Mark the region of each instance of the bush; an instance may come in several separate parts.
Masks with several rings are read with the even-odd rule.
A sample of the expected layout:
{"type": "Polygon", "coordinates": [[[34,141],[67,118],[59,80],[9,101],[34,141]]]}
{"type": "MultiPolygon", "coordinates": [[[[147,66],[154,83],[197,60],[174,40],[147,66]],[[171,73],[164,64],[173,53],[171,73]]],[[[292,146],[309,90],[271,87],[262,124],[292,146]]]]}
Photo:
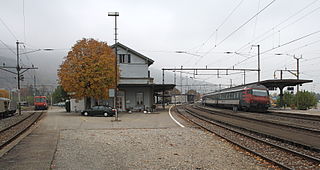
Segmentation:
{"type": "Polygon", "coordinates": [[[317,98],[315,94],[307,91],[302,91],[298,92],[295,96],[295,102],[297,106],[297,108],[301,110],[305,110],[309,109],[313,107],[316,107],[317,103],[317,98]]]}
{"type": "MultiPolygon", "coordinates": [[[[284,106],[288,106],[294,109],[296,108],[300,110],[306,110],[317,106],[317,101],[318,101],[316,96],[315,93],[313,93],[306,91],[300,91],[295,95],[288,92],[284,92],[283,97],[283,102],[284,106]]],[[[280,104],[280,98],[279,97],[277,101],[278,107],[280,104]]]]}

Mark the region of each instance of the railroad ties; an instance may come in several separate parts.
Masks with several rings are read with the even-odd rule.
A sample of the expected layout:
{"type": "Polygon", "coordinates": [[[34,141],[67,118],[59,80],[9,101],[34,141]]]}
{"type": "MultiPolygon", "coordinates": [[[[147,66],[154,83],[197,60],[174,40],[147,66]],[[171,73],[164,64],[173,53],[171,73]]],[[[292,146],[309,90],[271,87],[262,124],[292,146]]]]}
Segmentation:
{"type": "Polygon", "coordinates": [[[197,125],[211,132],[240,147],[258,156],[280,168],[287,169],[318,169],[320,166],[320,121],[314,117],[310,118],[306,115],[302,116],[285,116],[281,114],[271,113],[234,112],[232,110],[218,109],[194,105],[195,106],[178,106],[175,110],[185,118],[197,125]]]}

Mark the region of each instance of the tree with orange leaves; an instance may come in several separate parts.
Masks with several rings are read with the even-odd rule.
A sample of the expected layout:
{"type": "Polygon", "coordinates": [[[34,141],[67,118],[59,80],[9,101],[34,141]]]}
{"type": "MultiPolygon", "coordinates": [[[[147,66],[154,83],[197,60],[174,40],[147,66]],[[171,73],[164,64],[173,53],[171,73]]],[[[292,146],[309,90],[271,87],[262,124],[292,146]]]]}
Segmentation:
{"type": "Polygon", "coordinates": [[[115,88],[116,83],[115,80],[115,55],[112,49],[104,42],[100,42],[93,39],[87,39],[83,39],[78,41],[77,42],[68,53],[58,72],[58,76],[60,80],[60,83],[65,91],[72,95],[75,99],[80,99],[84,97],[92,97],[96,99],[107,99],[109,94],[108,93],[108,88],[115,88]]]}

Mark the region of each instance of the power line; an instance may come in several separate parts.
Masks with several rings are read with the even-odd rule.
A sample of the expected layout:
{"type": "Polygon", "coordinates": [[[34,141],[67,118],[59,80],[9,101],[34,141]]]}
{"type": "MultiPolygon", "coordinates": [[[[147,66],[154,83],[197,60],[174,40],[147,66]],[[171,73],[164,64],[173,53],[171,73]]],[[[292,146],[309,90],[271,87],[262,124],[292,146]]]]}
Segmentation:
{"type": "Polygon", "coordinates": [[[23,18],[24,32],[24,42],[26,42],[26,26],[25,13],[25,1],[23,0],[23,18]]]}
{"type": "MultiPolygon", "coordinates": [[[[256,16],[256,18],[254,26],[253,35],[253,40],[255,37],[256,29],[258,20],[258,16],[256,16]]],[[[260,9],[260,4],[261,0],[259,0],[258,5],[258,12],[260,9]]]]}
{"type": "MultiPolygon", "coordinates": [[[[276,49],[287,45],[303,39],[318,33],[320,32],[320,30],[314,32],[303,36],[290,41],[280,45],[278,47],[274,47],[265,51],[264,51],[259,54],[262,54],[272,51],[276,49]]],[[[240,64],[256,56],[256,55],[249,57],[239,62],[232,66],[240,65],[238,64],[240,64]]]]}
{"type": "Polygon", "coordinates": [[[320,41],[320,40],[315,40],[317,41],[313,41],[302,46],[297,47],[293,49],[288,50],[285,52],[283,53],[287,53],[298,50],[305,47],[309,46],[313,44],[319,43],[320,41]]]}
{"type": "MultiPolygon", "coordinates": [[[[272,34],[268,35],[267,34],[274,30],[276,28],[280,26],[289,20],[305,10],[306,9],[318,1],[320,0],[315,0],[296,12],[292,15],[291,15],[279,23],[277,25],[266,31],[262,34],[255,39],[257,40],[253,40],[247,43],[241,47],[237,50],[236,51],[238,52],[247,47],[254,42],[257,43],[258,43],[270,37],[276,33],[273,32],[272,34]]],[[[297,22],[301,20],[301,19],[306,17],[312,13],[319,9],[320,8],[315,8],[317,9],[313,10],[305,15],[301,17],[293,22],[287,25],[280,29],[278,30],[280,31],[297,22]]]]}
{"type": "Polygon", "coordinates": [[[5,27],[11,35],[12,35],[15,40],[19,40],[18,39],[15,35],[11,30],[2,19],[0,16],[0,20],[1,22],[5,27]]]}
{"type": "MultiPolygon", "coordinates": [[[[241,29],[241,28],[247,24],[253,19],[257,16],[262,12],[265,10],[276,1],[274,0],[271,2],[261,10],[254,15],[241,25],[235,30],[232,32],[221,41],[217,44],[217,46],[221,44],[235,33],[241,29]]],[[[209,53],[211,50],[210,48],[209,53]]]]}
{"type": "Polygon", "coordinates": [[[196,63],[198,63],[202,58],[208,54],[214,49],[225,41],[229,38],[235,33],[241,29],[243,27],[248,24],[248,23],[262,12],[265,10],[275,2],[277,0],[274,0],[272,1],[262,9],[255,14],[245,22],[242,24],[236,29],[229,34],[222,40],[217,44],[210,49],[200,58],[198,60],[196,63]]]}
{"type": "Polygon", "coordinates": [[[320,32],[320,30],[313,32],[309,34],[303,36],[290,41],[280,45],[278,47],[274,47],[268,50],[262,52],[261,54],[264,54],[265,53],[273,50],[287,45],[300,40],[308,37],[318,33],[320,32]]]}
{"type": "Polygon", "coordinates": [[[16,55],[16,52],[12,51],[14,50],[12,49],[5,43],[0,39],[0,42],[8,49],[15,55],[16,55]]]}

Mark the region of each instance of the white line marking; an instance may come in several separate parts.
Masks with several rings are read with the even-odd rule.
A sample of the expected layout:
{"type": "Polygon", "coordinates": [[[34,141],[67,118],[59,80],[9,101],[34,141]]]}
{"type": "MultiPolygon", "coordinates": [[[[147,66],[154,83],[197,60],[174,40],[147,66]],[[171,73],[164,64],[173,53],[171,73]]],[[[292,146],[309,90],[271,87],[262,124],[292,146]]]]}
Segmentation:
{"type": "Polygon", "coordinates": [[[171,114],[171,108],[175,105],[172,105],[169,109],[169,114],[172,120],[181,127],[186,127],[180,123],[175,119],[174,118],[171,114]]]}

